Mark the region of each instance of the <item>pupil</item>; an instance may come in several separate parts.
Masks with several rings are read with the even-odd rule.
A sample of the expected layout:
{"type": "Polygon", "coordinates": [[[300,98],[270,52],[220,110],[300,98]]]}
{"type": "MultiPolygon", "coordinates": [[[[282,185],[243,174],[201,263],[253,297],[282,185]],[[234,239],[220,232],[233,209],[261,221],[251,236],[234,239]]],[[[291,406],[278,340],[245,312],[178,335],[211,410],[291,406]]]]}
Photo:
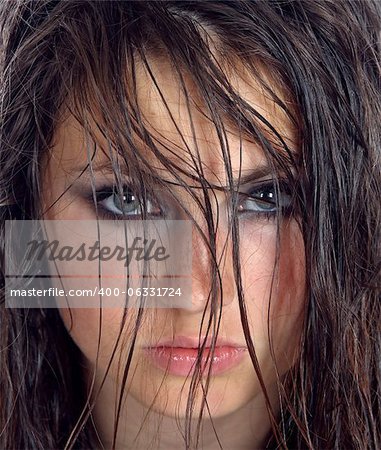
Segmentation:
{"type": "Polygon", "coordinates": [[[272,192],[268,190],[266,191],[263,192],[265,193],[261,193],[261,198],[262,198],[268,201],[273,201],[274,197],[274,196],[273,192],[272,192]]]}
{"type": "Polygon", "coordinates": [[[263,204],[261,201],[261,208],[264,209],[268,209],[270,210],[274,208],[275,200],[274,202],[275,198],[274,192],[273,192],[269,189],[268,189],[259,193],[258,197],[258,200],[263,200],[263,204]]]}
{"type": "Polygon", "coordinates": [[[132,193],[127,191],[127,192],[123,193],[123,194],[122,198],[120,195],[116,194],[114,196],[114,202],[116,207],[120,210],[124,212],[131,212],[135,210],[137,206],[137,201],[132,193]]]}

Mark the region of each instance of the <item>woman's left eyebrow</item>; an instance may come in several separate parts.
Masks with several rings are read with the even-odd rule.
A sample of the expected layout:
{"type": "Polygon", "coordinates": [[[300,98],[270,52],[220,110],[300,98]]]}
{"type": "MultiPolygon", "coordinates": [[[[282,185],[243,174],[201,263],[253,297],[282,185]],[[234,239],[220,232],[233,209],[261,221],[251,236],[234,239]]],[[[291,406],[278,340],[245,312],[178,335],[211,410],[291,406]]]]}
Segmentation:
{"type": "Polygon", "coordinates": [[[237,176],[233,178],[233,185],[244,185],[254,181],[256,181],[269,176],[273,176],[273,171],[269,164],[262,164],[252,169],[249,169],[244,171],[242,170],[239,174],[239,170],[237,176]]]}

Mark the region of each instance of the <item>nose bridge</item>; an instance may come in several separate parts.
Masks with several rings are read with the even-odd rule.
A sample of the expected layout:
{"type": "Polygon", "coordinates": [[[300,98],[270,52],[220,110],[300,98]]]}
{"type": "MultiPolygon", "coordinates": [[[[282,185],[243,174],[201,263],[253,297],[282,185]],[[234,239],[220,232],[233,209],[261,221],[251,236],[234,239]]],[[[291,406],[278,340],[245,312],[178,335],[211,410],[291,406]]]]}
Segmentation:
{"type": "MultiPolygon", "coordinates": [[[[197,312],[203,311],[208,301],[208,297],[211,296],[211,291],[213,284],[213,275],[215,278],[215,288],[219,294],[218,303],[221,303],[221,294],[224,306],[231,303],[234,297],[234,279],[231,258],[231,241],[227,237],[226,225],[221,223],[221,217],[219,220],[219,225],[215,233],[215,244],[210,240],[207,223],[204,217],[202,221],[197,221],[199,228],[193,224],[192,229],[192,311],[197,312]],[[220,273],[220,279],[219,279],[216,265],[218,265],[220,273]],[[212,251],[213,245],[215,245],[214,257],[212,251]]],[[[210,308],[212,298],[209,298],[208,308],[210,308]]]]}

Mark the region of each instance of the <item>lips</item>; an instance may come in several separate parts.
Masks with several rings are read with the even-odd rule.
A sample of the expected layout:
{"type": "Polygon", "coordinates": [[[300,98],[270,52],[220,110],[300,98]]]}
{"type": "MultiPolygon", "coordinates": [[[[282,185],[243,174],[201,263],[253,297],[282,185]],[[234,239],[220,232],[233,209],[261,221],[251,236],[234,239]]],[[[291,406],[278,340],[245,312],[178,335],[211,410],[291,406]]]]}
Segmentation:
{"type": "MultiPolygon", "coordinates": [[[[144,347],[145,354],[150,362],[157,368],[172,375],[179,376],[185,376],[192,375],[196,368],[199,350],[199,341],[198,337],[177,336],[172,339],[163,339],[153,346],[144,347]]],[[[212,338],[208,337],[206,340],[200,363],[203,376],[206,376],[211,364],[211,374],[216,375],[224,373],[239,365],[244,358],[247,350],[245,346],[239,344],[225,339],[217,338],[215,345],[214,352],[212,353],[211,346],[212,338]]],[[[200,339],[200,348],[203,343],[205,339],[200,339]]]]}

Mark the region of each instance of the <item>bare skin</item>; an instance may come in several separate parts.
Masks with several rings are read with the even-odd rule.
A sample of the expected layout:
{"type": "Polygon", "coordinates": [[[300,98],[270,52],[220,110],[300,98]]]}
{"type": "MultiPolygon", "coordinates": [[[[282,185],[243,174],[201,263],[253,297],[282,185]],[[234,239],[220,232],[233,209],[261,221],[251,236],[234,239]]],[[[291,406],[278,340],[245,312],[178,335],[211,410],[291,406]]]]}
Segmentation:
{"type": "MultiPolygon", "coordinates": [[[[126,385],[125,401],[122,408],[116,444],[117,449],[172,449],[184,448],[184,440],[178,430],[175,417],[179,417],[183,427],[190,381],[180,376],[166,375],[146,358],[142,349],[144,344],[157,342],[159,338],[177,335],[198,336],[211,281],[204,277],[208,270],[207,249],[196,234],[193,243],[194,254],[192,270],[192,308],[164,309],[150,312],[138,335],[126,385]],[[140,435],[139,429],[148,410],[150,410],[140,435]]],[[[270,353],[267,325],[267,315],[271,281],[276,253],[276,221],[248,214],[240,219],[242,276],[251,334],[262,373],[275,413],[279,412],[275,368],[270,353]]],[[[212,377],[207,400],[222,449],[248,449],[261,448],[270,429],[270,423],[261,387],[247,350],[242,363],[227,372],[212,377]]],[[[300,231],[295,220],[291,219],[281,223],[279,273],[273,293],[271,312],[272,337],[279,374],[284,375],[294,361],[305,296],[304,248],[300,231]]],[[[61,309],[62,318],[72,337],[86,357],[89,385],[95,371],[95,386],[99,388],[117,338],[122,315],[121,309],[103,309],[101,326],[99,309],[77,309],[72,310],[72,323],[67,309],[61,309]],[[98,354],[97,345],[100,331],[102,337],[98,354]]],[[[83,131],[73,117],[69,117],[56,132],[53,154],[47,164],[44,203],[50,206],[75,178],[74,173],[88,164],[84,144],[83,131]]],[[[113,437],[115,403],[118,398],[121,372],[118,362],[125,362],[136,311],[130,310],[123,335],[123,344],[119,348],[94,408],[94,419],[104,447],[110,449],[113,437]]],[[[223,285],[224,299],[219,336],[231,339],[247,347],[242,327],[231,259],[231,243],[228,243],[223,268],[223,285]]],[[[143,71],[138,78],[138,93],[145,120],[158,132],[179,148],[183,146],[158,93],[143,71]]],[[[207,178],[214,183],[226,182],[223,163],[216,134],[209,121],[193,110],[198,145],[207,178]]],[[[281,131],[288,142],[295,142],[294,130],[281,110],[265,96],[253,80],[238,76],[232,81],[240,94],[281,131]]],[[[95,211],[84,199],[83,192],[90,190],[90,176],[85,174],[46,214],[47,219],[96,219],[95,211]]],[[[152,62],[155,73],[172,113],[190,148],[194,150],[190,123],[184,100],[168,66],[152,62]]],[[[263,154],[258,145],[243,140],[242,155],[242,173],[248,173],[264,164],[263,154]]],[[[221,225],[217,240],[217,253],[222,254],[227,236],[226,195],[216,191],[221,225]]],[[[206,411],[198,449],[210,450],[220,448],[206,411]]],[[[233,173],[238,174],[240,165],[239,138],[232,132],[228,135],[232,161],[233,173]]],[[[103,169],[94,174],[96,186],[113,182],[113,177],[103,169]]],[[[179,190],[178,194],[193,212],[203,226],[200,213],[187,195],[179,190]]],[[[201,389],[196,393],[195,418],[202,399],[201,389]]],[[[96,160],[101,164],[106,161],[106,156],[100,152],[96,160]]],[[[217,215],[217,204],[213,204],[214,212],[217,215]]],[[[205,334],[206,322],[201,334],[205,334]]]]}

